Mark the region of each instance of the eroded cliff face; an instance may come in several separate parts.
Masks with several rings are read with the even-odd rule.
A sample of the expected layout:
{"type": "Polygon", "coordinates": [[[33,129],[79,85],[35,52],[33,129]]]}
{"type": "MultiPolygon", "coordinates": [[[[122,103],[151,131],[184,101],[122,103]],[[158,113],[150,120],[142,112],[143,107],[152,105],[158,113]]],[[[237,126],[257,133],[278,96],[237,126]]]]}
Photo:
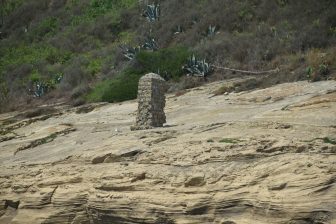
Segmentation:
{"type": "Polygon", "coordinates": [[[60,105],[51,110],[42,110],[37,113],[14,113],[1,115],[2,128],[0,142],[0,223],[70,223],[74,224],[95,223],[220,223],[224,224],[279,223],[303,224],[314,223],[336,223],[336,145],[336,81],[312,83],[302,82],[278,85],[267,89],[212,97],[212,92],[224,83],[215,83],[191,90],[181,96],[168,95],[166,113],[168,124],[162,128],[140,131],[130,131],[130,126],[134,123],[137,104],[133,101],[117,104],[105,104],[86,106],[79,109],[72,109],[60,105]]]}

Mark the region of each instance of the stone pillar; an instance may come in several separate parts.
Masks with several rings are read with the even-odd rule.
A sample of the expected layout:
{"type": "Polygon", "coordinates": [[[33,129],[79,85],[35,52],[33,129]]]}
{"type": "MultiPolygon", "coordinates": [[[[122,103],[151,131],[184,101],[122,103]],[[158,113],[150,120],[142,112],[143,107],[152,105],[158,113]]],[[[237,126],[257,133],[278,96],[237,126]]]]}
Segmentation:
{"type": "Polygon", "coordinates": [[[130,129],[135,130],[139,130],[148,129],[156,127],[162,127],[165,122],[166,124],[166,117],[164,112],[165,102],[165,94],[167,87],[164,79],[158,75],[153,73],[150,73],[140,78],[138,88],[138,109],[137,113],[136,124],[130,129]]]}

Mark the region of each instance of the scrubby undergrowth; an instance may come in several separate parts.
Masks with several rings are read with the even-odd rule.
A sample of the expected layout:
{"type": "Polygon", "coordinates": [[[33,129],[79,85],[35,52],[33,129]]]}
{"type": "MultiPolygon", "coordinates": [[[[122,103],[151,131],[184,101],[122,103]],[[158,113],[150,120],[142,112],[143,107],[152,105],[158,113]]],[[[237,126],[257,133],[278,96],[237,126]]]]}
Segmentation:
{"type": "Polygon", "coordinates": [[[316,81],[334,76],[336,67],[336,17],[336,2],[332,0],[297,0],[255,0],[251,1],[241,0],[171,0],[153,1],[153,4],[159,3],[159,16],[147,12],[146,16],[153,15],[151,19],[141,16],[146,8],[144,1],[124,0],[7,0],[1,2],[0,55],[0,112],[6,111],[28,105],[65,98],[74,102],[97,101],[116,102],[136,98],[138,78],[147,72],[157,72],[169,81],[176,90],[196,85],[204,81],[210,81],[238,75],[218,70],[206,79],[188,80],[181,68],[192,54],[205,59],[212,64],[229,67],[251,70],[264,70],[280,67],[280,72],[265,80],[264,84],[269,84],[306,79],[316,81]],[[34,97],[31,91],[36,89],[36,83],[53,83],[54,77],[62,77],[60,83],[56,83],[40,98],[34,97]],[[125,48],[135,52],[132,60],[127,59],[124,55],[125,48]]]}

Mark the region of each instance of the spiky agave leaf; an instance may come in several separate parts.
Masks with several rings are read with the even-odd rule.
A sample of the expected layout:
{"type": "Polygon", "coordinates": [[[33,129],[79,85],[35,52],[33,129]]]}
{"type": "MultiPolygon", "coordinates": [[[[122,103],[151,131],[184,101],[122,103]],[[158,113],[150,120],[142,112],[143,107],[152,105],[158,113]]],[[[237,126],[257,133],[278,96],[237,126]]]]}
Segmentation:
{"type": "Polygon", "coordinates": [[[157,43],[154,38],[148,36],[143,45],[142,46],[143,49],[153,51],[159,50],[157,49],[159,48],[157,43]]]}
{"type": "Polygon", "coordinates": [[[179,34],[183,32],[183,27],[181,25],[177,25],[174,30],[174,34],[177,35],[175,34],[179,34]]]}
{"type": "Polygon", "coordinates": [[[127,59],[131,60],[135,59],[136,55],[141,51],[141,46],[134,47],[124,46],[119,47],[122,49],[124,57],[128,58],[127,59]]]}
{"type": "Polygon", "coordinates": [[[216,25],[215,26],[209,25],[208,29],[207,30],[207,36],[210,37],[211,37],[217,34],[218,33],[218,29],[216,25]]]}
{"type": "Polygon", "coordinates": [[[157,20],[159,20],[160,14],[160,5],[158,4],[150,4],[152,5],[147,5],[147,6],[143,13],[143,16],[146,17],[149,22],[153,22],[157,20]]]}
{"type": "Polygon", "coordinates": [[[199,76],[204,77],[208,75],[213,71],[212,66],[203,59],[204,60],[196,60],[198,59],[194,56],[196,55],[192,55],[185,66],[183,66],[183,70],[187,71],[188,73],[188,75],[199,76]]]}

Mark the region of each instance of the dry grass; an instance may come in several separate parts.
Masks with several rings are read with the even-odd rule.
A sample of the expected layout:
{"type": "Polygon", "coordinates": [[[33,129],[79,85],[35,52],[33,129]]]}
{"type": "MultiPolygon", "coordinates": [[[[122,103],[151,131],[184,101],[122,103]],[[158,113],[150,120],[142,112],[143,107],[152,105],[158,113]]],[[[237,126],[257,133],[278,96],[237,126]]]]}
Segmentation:
{"type": "Polygon", "coordinates": [[[317,81],[321,80],[328,79],[331,73],[335,72],[336,66],[336,49],[334,46],[333,48],[325,49],[317,49],[315,48],[308,51],[306,55],[307,67],[307,74],[309,77],[311,81],[317,81]]]}

